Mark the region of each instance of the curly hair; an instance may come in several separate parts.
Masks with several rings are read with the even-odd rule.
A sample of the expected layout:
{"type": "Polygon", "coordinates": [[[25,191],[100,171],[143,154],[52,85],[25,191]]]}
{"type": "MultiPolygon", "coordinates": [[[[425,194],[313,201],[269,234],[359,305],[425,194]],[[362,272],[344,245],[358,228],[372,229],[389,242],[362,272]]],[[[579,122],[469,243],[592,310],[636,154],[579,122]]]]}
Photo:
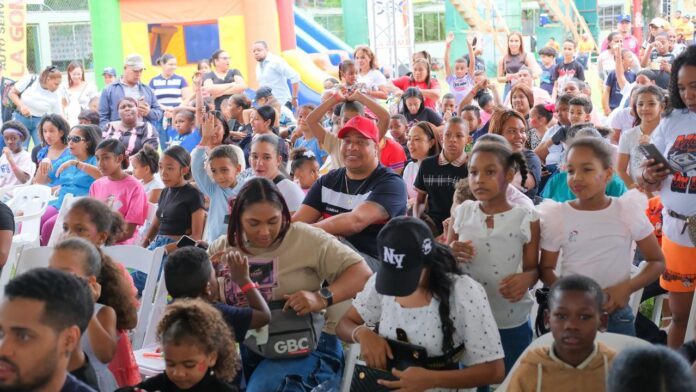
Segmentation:
{"type": "Polygon", "coordinates": [[[207,354],[217,352],[217,361],[213,367],[216,377],[222,381],[231,382],[240,368],[240,362],[235,343],[233,334],[229,326],[224,321],[220,312],[211,305],[200,299],[179,299],[168,306],[157,328],[157,335],[161,344],[165,346],[170,343],[179,344],[186,342],[192,342],[207,354]]]}

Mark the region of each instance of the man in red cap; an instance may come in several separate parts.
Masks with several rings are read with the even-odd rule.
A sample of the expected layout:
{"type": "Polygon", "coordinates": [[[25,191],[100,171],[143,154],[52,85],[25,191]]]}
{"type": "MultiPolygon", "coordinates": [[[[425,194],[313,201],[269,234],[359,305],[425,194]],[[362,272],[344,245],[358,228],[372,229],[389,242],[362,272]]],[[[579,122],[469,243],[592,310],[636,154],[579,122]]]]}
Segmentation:
{"type": "Polygon", "coordinates": [[[379,163],[379,131],[374,121],[362,116],[356,116],[349,120],[336,136],[341,140],[340,153],[345,167],[331,171],[318,179],[309,191],[302,205],[293,217],[293,221],[311,223],[331,234],[341,237],[361,253],[374,271],[378,266],[376,240],[378,232],[389,219],[405,214],[407,197],[405,184],[399,176],[379,163]]]}

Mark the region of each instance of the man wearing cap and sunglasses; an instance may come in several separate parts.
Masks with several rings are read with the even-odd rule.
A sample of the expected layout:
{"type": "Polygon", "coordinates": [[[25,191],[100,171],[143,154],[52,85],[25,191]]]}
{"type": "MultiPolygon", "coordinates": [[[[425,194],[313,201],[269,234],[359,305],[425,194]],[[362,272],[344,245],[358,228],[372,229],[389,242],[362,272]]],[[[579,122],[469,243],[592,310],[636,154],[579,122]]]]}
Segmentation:
{"type": "Polygon", "coordinates": [[[105,129],[109,122],[120,120],[118,106],[121,100],[125,97],[133,97],[138,103],[138,116],[151,123],[154,127],[157,122],[162,120],[163,112],[152,90],[145,84],[141,82],[142,71],[145,69],[143,58],[138,54],[131,54],[124,59],[124,72],[121,78],[105,88],[101,95],[99,104],[100,128],[105,129]]]}
{"type": "Polygon", "coordinates": [[[399,176],[379,162],[379,130],[374,121],[362,116],[356,116],[349,120],[337,135],[341,142],[340,151],[345,167],[333,170],[318,179],[309,191],[298,211],[293,215],[293,220],[313,224],[331,234],[342,237],[344,241],[359,251],[374,271],[379,265],[377,259],[378,251],[375,241],[378,232],[388,220],[406,213],[407,196],[405,183],[399,176]]]}

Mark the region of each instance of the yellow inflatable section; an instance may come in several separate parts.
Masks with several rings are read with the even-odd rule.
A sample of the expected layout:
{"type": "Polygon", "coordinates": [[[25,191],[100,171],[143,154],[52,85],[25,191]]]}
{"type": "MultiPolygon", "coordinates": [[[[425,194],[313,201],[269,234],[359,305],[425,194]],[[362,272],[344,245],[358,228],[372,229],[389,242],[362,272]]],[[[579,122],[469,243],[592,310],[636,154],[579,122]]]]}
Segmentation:
{"type": "Polygon", "coordinates": [[[287,61],[289,65],[299,73],[302,81],[312,90],[319,93],[324,92],[323,82],[328,78],[334,77],[317,66],[310,57],[309,55],[297,49],[284,51],[281,56],[287,61]]]}

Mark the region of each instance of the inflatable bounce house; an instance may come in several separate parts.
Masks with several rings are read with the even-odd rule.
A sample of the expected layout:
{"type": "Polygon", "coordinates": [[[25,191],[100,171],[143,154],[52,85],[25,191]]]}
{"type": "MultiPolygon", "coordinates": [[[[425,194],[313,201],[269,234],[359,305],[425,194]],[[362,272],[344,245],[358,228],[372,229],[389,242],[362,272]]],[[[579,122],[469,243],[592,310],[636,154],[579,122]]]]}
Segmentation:
{"type": "MultiPolygon", "coordinates": [[[[159,67],[153,65],[162,54],[169,53],[177,57],[178,67],[176,72],[190,81],[199,60],[209,58],[214,50],[225,49],[231,55],[231,68],[238,68],[253,90],[258,88],[255,72],[256,62],[251,52],[252,43],[259,40],[267,41],[270,52],[282,56],[300,75],[302,80],[299,95],[300,104],[320,102],[324,79],[336,76],[336,66],[352,54],[352,48],[294,8],[292,0],[241,0],[196,2],[185,0],[90,0],[95,69],[98,74],[106,66],[114,67],[121,73],[124,56],[133,53],[139,53],[144,57],[146,65],[142,80],[147,81],[160,73],[159,67]]],[[[102,83],[101,78],[97,78],[98,83],[102,83]]]]}

